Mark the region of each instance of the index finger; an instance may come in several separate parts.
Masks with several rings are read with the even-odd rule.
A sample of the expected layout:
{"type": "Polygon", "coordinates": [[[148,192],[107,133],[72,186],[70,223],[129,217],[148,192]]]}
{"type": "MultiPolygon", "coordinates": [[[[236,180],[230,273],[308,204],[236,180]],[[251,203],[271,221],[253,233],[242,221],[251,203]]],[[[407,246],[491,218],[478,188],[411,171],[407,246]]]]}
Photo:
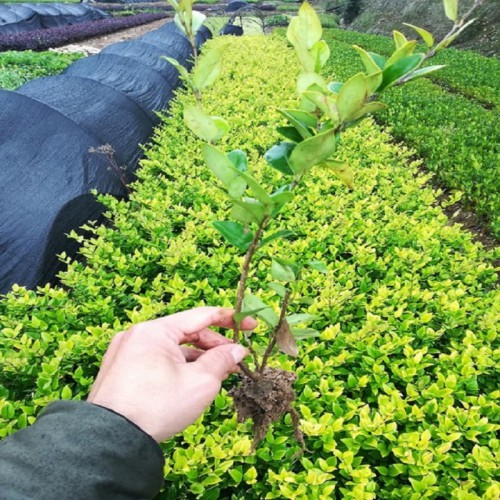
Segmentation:
{"type": "MultiPolygon", "coordinates": [[[[173,314],[165,317],[150,321],[150,326],[156,326],[169,331],[175,335],[176,339],[179,344],[190,342],[196,343],[202,332],[206,335],[208,327],[214,326],[228,328],[235,328],[235,323],[233,318],[234,310],[230,308],[214,307],[200,307],[189,310],[173,314]]],[[[257,321],[251,317],[247,317],[240,324],[241,328],[245,330],[251,330],[257,326],[257,321]]],[[[211,332],[216,336],[215,332],[211,332]]]]}

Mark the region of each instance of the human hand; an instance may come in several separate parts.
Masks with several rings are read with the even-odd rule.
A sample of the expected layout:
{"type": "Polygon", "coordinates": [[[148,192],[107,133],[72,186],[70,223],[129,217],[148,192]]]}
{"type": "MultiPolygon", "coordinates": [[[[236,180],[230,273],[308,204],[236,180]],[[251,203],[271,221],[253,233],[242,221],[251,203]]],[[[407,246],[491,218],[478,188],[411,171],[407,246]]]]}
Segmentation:
{"type": "MultiPolygon", "coordinates": [[[[221,388],[221,383],[231,373],[239,370],[237,365],[248,353],[245,348],[209,329],[209,326],[234,327],[233,310],[215,307],[200,307],[136,325],[114,337],[103,359],[101,367],[87,401],[108,408],[124,416],[133,422],[159,442],[163,441],[181,431],[196,420],[211,403],[221,388]],[[186,343],[192,343],[195,347],[184,347],[186,343]]],[[[255,328],[257,322],[248,316],[241,324],[241,329],[248,330],[255,328]]]]}

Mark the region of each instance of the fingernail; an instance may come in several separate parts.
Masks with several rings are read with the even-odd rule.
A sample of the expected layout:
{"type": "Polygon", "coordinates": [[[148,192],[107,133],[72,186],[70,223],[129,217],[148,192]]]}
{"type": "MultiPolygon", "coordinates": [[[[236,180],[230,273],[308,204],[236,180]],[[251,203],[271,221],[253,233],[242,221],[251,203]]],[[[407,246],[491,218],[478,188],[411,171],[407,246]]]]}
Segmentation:
{"type": "Polygon", "coordinates": [[[247,356],[248,352],[246,348],[240,345],[235,345],[231,350],[230,352],[236,364],[240,363],[243,359],[247,356]]]}

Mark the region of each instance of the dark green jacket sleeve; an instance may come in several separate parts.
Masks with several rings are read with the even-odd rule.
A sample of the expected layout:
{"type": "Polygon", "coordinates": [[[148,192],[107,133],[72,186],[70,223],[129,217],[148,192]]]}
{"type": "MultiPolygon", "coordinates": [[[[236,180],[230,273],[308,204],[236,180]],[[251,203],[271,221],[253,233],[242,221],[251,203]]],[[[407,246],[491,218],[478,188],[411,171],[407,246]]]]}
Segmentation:
{"type": "Polygon", "coordinates": [[[34,499],[39,500],[74,500],[150,498],[158,493],[163,483],[163,470],[164,460],[160,447],[151,437],[121,415],[92,404],[80,401],[59,401],[48,406],[32,426],[19,431],[0,442],[0,500],[34,499]]]}

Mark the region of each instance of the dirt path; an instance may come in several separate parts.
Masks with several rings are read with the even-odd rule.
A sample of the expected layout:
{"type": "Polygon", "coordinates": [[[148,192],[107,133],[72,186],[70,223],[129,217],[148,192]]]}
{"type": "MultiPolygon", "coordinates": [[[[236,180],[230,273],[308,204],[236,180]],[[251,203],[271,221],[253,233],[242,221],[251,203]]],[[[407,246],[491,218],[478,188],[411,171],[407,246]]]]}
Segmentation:
{"type": "Polygon", "coordinates": [[[88,55],[97,53],[99,52],[108,45],[132,39],[137,38],[150,31],[157,29],[171,19],[166,18],[149,23],[120,31],[102,36],[91,38],[78,43],[67,45],[52,49],[52,51],[64,53],[73,52],[82,52],[88,55]]]}

